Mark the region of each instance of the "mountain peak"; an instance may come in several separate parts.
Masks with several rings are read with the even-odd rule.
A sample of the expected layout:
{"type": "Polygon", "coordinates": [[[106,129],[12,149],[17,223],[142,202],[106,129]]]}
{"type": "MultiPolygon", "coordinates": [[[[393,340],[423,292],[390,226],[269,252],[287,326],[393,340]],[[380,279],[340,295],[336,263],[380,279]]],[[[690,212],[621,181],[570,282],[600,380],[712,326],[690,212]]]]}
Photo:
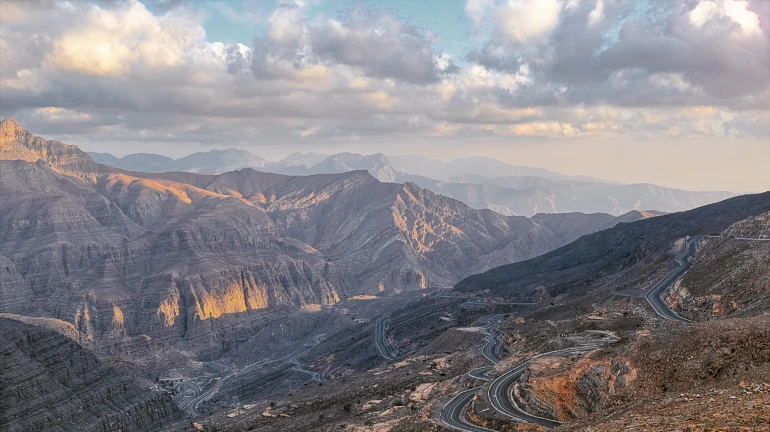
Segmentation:
{"type": "Polygon", "coordinates": [[[11,118],[5,118],[0,124],[0,137],[7,139],[8,138],[13,138],[27,131],[15,120],[11,118]]]}

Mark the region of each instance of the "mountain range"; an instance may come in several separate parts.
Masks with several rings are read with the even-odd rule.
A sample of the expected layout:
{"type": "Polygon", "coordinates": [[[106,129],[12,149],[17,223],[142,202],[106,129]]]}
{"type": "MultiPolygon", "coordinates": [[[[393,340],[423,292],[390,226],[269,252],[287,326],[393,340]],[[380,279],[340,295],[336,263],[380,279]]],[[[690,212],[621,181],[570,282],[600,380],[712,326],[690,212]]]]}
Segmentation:
{"type": "Polygon", "coordinates": [[[215,175],[179,172],[141,173],[100,165],[79,148],[34,136],[11,119],[0,123],[0,222],[0,260],[4,265],[0,312],[42,315],[70,322],[89,340],[146,334],[187,345],[198,353],[221,351],[221,339],[228,337],[205,321],[212,319],[248,326],[255,325],[263,311],[286,309],[318,310],[355,295],[386,295],[431,287],[450,287],[462,278],[507,263],[528,259],[566,244],[583,235],[648,216],[636,211],[617,218],[607,214],[568,213],[527,217],[507,216],[488,210],[475,210],[459,201],[407,183],[382,183],[365,170],[303,176],[266,173],[247,168],[215,175]]]}
{"type": "Polygon", "coordinates": [[[461,201],[476,209],[490,209],[505,215],[533,216],[538,213],[601,212],[618,216],[633,210],[652,210],[662,212],[682,211],[722,200],[735,195],[729,192],[697,192],[668,188],[651,184],[633,184],[627,185],[581,176],[566,176],[546,169],[511,165],[494,159],[479,157],[469,157],[446,161],[417,156],[387,156],[381,153],[370,155],[342,153],[332,155],[294,153],[279,162],[269,162],[244,150],[228,149],[198,153],[176,160],[160,155],[138,154],[118,158],[104,153],[90,153],[96,162],[131,171],[160,172],[180,171],[203,173],[219,173],[247,167],[261,171],[295,175],[341,173],[356,170],[365,170],[381,182],[402,183],[411,182],[421,187],[461,201]]]}
{"type": "MultiPolygon", "coordinates": [[[[762,425],[761,403],[770,387],[760,383],[770,369],[767,311],[770,193],[739,196],[679,213],[634,210],[616,217],[607,213],[560,212],[518,216],[473,207],[448,196],[447,190],[470,201],[479,190],[487,194],[517,191],[533,204],[532,190],[574,197],[560,205],[621,193],[642,194],[647,201],[695,203],[669,190],[528,171],[505,171],[491,162],[486,173],[465,173],[437,179],[397,169],[385,155],[293,155],[282,162],[284,174],[244,167],[215,174],[179,171],[148,173],[105,165],[74,146],[36,136],[10,118],[0,123],[0,356],[11,361],[2,371],[0,412],[0,430],[176,431],[199,430],[440,430],[460,424],[463,430],[537,430],[537,425],[512,423],[498,403],[507,398],[532,422],[577,430],[666,430],[718,412],[707,420],[724,428],[762,425]],[[678,319],[658,314],[649,293],[686,261],[693,267],[660,292],[659,303],[678,319]]],[[[178,164],[196,172],[207,162],[238,164],[234,158],[209,158],[205,152],[178,164]]]]}

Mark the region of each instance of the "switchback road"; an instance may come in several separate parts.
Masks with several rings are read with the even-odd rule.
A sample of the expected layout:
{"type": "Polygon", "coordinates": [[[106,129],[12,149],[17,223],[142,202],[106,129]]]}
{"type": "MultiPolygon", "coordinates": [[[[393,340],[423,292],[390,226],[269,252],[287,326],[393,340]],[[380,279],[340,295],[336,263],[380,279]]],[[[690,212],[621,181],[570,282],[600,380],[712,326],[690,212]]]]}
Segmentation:
{"type": "Polygon", "coordinates": [[[485,428],[474,425],[467,421],[464,416],[464,412],[467,405],[471,401],[479,387],[461,392],[457,395],[445,405],[441,413],[441,419],[444,424],[454,429],[464,432],[495,432],[490,429],[485,428]]]}
{"type": "MultiPolygon", "coordinates": [[[[489,429],[474,425],[467,421],[464,416],[464,411],[476,392],[480,388],[474,388],[460,393],[447,403],[442,410],[441,415],[442,422],[449,427],[464,432],[479,432],[492,431],[489,429]]],[[[486,335],[485,341],[485,345],[482,350],[483,356],[496,365],[500,360],[499,354],[501,341],[501,334],[496,330],[496,326],[501,322],[505,315],[500,314],[489,317],[487,323],[482,329],[482,333],[486,335]]],[[[485,381],[489,381],[493,378],[487,374],[494,366],[486,366],[469,371],[467,374],[473,378],[485,381]]]]}
{"type": "Polygon", "coordinates": [[[687,239],[683,252],[675,260],[679,263],[679,267],[670,272],[667,276],[646,293],[646,298],[657,314],[665,319],[678,321],[687,323],[692,321],[678,315],[667,306],[661,297],[662,293],[692,266],[690,259],[697,249],[697,245],[702,236],[695,236],[687,239]]]}
{"type": "Polygon", "coordinates": [[[483,349],[483,354],[488,360],[494,364],[499,363],[501,359],[499,355],[501,341],[500,339],[502,335],[496,330],[496,326],[501,322],[505,315],[501,314],[490,317],[485,328],[484,326],[482,332],[487,335],[486,339],[486,343],[483,349]]]}
{"type": "Polygon", "coordinates": [[[494,380],[488,389],[487,394],[489,400],[493,408],[497,411],[516,420],[538,424],[547,428],[556,427],[562,423],[554,420],[532,415],[521,409],[508,397],[508,390],[511,384],[522,375],[527,365],[536,359],[542,357],[560,355],[583,354],[597,348],[597,346],[581,346],[548,352],[536,355],[527,360],[494,380]]]}

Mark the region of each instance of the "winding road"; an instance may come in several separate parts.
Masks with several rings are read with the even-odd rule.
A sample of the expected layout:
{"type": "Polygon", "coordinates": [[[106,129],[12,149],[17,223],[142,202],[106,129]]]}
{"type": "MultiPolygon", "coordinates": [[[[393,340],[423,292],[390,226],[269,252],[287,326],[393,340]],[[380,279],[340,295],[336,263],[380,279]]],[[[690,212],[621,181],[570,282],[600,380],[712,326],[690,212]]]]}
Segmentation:
{"type": "Polygon", "coordinates": [[[381,317],[376,320],[375,325],[375,330],[374,334],[375,342],[381,355],[387,360],[392,361],[396,360],[395,355],[391,351],[386,342],[385,327],[385,319],[381,317]]]}
{"type": "Polygon", "coordinates": [[[694,321],[682,317],[677,314],[668,307],[661,297],[662,293],[692,266],[690,259],[697,249],[697,245],[702,236],[694,236],[686,240],[684,251],[676,257],[676,261],[679,263],[679,267],[673,270],[662,280],[647,292],[646,298],[657,314],[664,319],[690,323],[694,321]]]}
{"type": "Polygon", "coordinates": [[[315,372],[304,368],[304,363],[301,359],[302,356],[312,350],[316,346],[321,343],[324,336],[324,334],[320,334],[313,337],[313,344],[306,350],[294,356],[290,359],[290,363],[293,364],[292,370],[308,374],[310,374],[315,381],[320,382],[324,381],[325,377],[323,373],[315,372]]]}
{"type": "Polygon", "coordinates": [[[527,365],[537,358],[558,355],[584,354],[597,348],[595,345],[589,345],[558,350],[539,354],[532,357],[494,380],[487,390],[487,396],[493,408],[500,413],[517,420],[525,422],[538,424],[547,428],[559,426],[560,422],[530,414],[518,407],[508,396],[508,390],[512,383],[522,375],[527,365]]]}
{"type": "Polygon", "coordinates": [[[484,326],[482,332],[487,335],[486,339],[486,343],[482,351],[485,358],[494,364],[500,363],[501,359],[499,355],[501,343],[501,333],[497,332],[496,327],[502,320],[505,315],[500,313],[499,315],[495,315],[489,318],[486,326],[484,326]]]}
{"type": "MultiPolygon", "coordinates": [[[[479,432],[492,431],[489,429],[474,425],[467,421],[464,416],[464,411],[476,392],[481,387],[477,387],[460,393],[447,403],[441,411],[441,419],[444,424],[454,429],[465,432],[479,432]]],[[[497,332],[496,327],[502,320],[506,314],[499,314],[491,317],[487,320],[487,324],[482,329],[482,333],[486,335],[485,341],[485,345],[482,350],[483,356],[496,365],[500,360],[499,354],[501,342],[501,334],[497,332]]],[[[472,370],[467,374],[471,377],[483,381],[489,381],[493,378],[487,374],[492,370],[493,366],[486,366],[472,370]]]]}
{"type": "Polygon", "coordinates": [[[478,387],[461,392],[457,395],[445,405],[441,413],[441,419],[444,424],[454,429],[465,432],[494,432],[493,430],[474,425],[467,421],[464,416],[464,412],[466,407],[480,387],[478,387]]]}
{"type": "MultiPolygon", "coordinates": [[[[494,409],[500,413],[516,421],[536,424],[549,428],[560,426],[560,422],[531,414],[518,407],[508,394],[509,388],[523,373],[526,368],[532,361],[541,357],[584,354],[598,348],[599,344],[587,344],[579,346],[547,352],[536,355],[521,363],[504,374],[494,379],[487,374],[494,366],[488,366],[472,370],[467,375],[483,381],[492,381],[487,390],[487,397],[494,409]]],[[[472,432],[491,431],[488,429],[471,424],[464,416],[465,409],[475,394],[481,387],[463,391],[457,395],[444,406],[441,413],[441,421],[447,426],[463,432],[472,432]]],[[[505,315],[497,315],[490,318],[483,330],[487,333],[486,344],[483,351],[486,358],[496,364],[500,361],[498,356],[500,344],[500,335],[495,328],[505,315]]],[[[603,343],[619,340],[613,333],[602,331],[590,331],[590,333],[597,334],[605,337],[603,343]]]]}
{"type": "Polygon", "coordinates": [[[188,380],[181,384],[177,387],[180,391],[189,386],[193,390],[193,395],[186,397],[178,403],[178,408],[194,417],[201,414],[198,409],[201,403],[213,396],[226,381],[244,374],[255,368],[274,363],[284,361],[288,358],[293,370],[311,375],[314,380],[321,382],[325,379],[324,374],[304,369],[301,357],[310,351],[317,345],[321,343],[325,334],[320,334],[313,337],[313,343],[305,350],[289,358],[285,357],[271,361],[263,360],[249,364],[236,372],[221,379],[217,380],[215,385],[211,386],[206,385],[203,387],[209,387],[204,391],[194,381],[188,380]]]}

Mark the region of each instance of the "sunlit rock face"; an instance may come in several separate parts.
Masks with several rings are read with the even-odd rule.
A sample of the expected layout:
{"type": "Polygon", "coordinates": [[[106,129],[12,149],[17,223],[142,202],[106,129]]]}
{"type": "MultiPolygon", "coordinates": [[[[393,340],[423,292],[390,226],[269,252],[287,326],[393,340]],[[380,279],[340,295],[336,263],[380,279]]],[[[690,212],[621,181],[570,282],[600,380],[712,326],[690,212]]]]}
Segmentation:
{"type": "Polygon", "coordinates": [[[293,177],[244,169],[215,176],[180,172],[149,174],[123,171],[95,163],[76,147],[34,137],[10,119],[2,122],[0,173],[0,291],[0,312],[46,316],[70,322],[85,340],[117,339],[144,334],[165,342],[180,343],[197,352],[216,352],[229,329],[258,327],[267,313],[286,311],[318,311],[351,296],[369,294],[385,295],[410,290],[450,286],[461,278],[492,267],[542,254],[588,233],[615,225],[619,219],[608,215],[553,215],[536,219],[504,216],[488,210],[475,210],[460,202],[411,184],[383,183],[365,171],[293,177]]]}

